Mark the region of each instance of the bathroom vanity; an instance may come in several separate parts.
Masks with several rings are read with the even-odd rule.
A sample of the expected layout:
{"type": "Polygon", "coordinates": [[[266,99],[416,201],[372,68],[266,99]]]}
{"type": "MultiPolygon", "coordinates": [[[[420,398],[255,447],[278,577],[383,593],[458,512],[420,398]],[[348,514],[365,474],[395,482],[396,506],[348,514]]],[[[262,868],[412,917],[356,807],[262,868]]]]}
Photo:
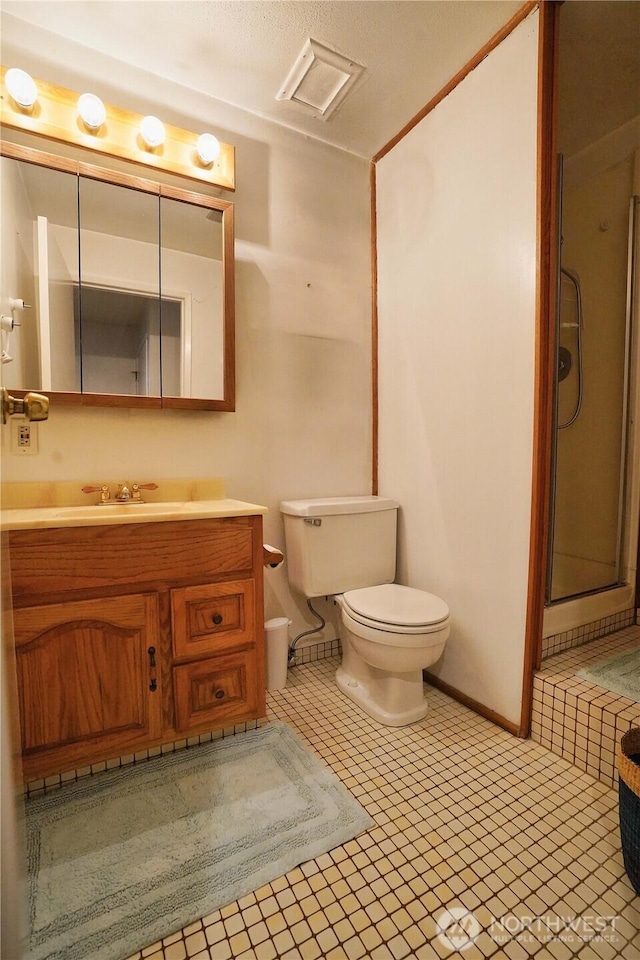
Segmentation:
{"type": "Polygon", "coordinates": [[[262,507],[224,499],[206,504],[151,504],[134,507],[67,507],[57,510],[7,510],[10,548],[17,676],[25,780],[31,780],[262,717],[265,711],[262,560],[262,507]],[[51,515],[38,526],[19,523],[19,515],[51,515]]]}

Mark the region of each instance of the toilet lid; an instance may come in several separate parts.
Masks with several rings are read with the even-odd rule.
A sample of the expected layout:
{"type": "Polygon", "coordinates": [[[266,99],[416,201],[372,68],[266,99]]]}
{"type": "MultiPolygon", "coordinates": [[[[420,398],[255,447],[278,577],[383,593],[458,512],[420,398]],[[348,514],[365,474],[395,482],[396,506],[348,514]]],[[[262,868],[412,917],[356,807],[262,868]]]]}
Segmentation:
{"type": "Polygon", "coordinates": [[[347,591],[343,596],[347,609],[354,614],[356,619],[363,617],[370,621],[412,628],[429,627],[442,622],[449,617],[449,608],[443,600],[436,596],[421,590],[397,584],[384,584],[376,586],[347,591]]]}

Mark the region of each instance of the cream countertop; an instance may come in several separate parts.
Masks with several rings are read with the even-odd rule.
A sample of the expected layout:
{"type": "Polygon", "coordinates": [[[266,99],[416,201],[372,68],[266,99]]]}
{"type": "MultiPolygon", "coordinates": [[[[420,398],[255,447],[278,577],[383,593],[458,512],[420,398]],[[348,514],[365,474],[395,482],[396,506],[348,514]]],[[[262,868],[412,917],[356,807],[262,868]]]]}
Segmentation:
{"type": "MultiPolygon", "coordinates": [[[[265,506],[224,497],[224,482],[219,479],[183,479],[179,480],[158,480],[158,489],[144,492],[146,503],[125,502],[102,505],[97,503],[98,494],[87,496],[81,492],[82,482],[55,482],[26,484],[7,484],[3,489],[3,508],[0,514],[0,526],[7,530],[89,526],[262,515],[268,512],[265,506]]],[[[110,488],[115,492],[116,484],[111,481],[110,488]]]]}
{"type": "Polygon", "coordinates": [[[47,507],[3,510],[0,515],[0,526],[4,530],[73,527],[184,520],[262,515],[268,512],[267,507],[227,498],[215,500],[189,501],[181,502],[95,505],[62,507],[47,507]]]}

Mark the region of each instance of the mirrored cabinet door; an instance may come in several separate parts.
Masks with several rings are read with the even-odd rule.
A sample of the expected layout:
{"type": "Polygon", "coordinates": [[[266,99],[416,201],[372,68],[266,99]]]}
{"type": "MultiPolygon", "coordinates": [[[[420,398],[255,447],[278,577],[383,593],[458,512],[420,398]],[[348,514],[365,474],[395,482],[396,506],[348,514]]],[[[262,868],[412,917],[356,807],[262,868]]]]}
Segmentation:
{"type": "Polygon", "coordinates": [[[80,239],[80,282],[75,299],[75,327],[80,361],[83,393],[161,397],[160,356],[160,284],[158,196],[121,186],[81,177],[79,181],[80,239]]]}
{"type": "Polygon", "coordinates": [[[2,315],[7,317],[10,298],[21,299],[32,305],[15,318],[19,326],[2,332],[4,385],[17,391],[38,390],[53,392],[61,402],[228,411],[235,410],[234,329],[234,254],[233,203],[1,141],[0,146],[2,257],[2,315]]]}
{"type": "Polygon", "coordinates": [[[12,331],[2,331],[3,367],[3,384],[9,389],[77,392],[81,391],[80,360],[76,345],[74,302],[79,282],[78,247],[78,175],[1,157],[2,222],[2,314],[13,317],[17,324],[12,331]],[[8,306],[11,299],[20,299],[30,305],[23,310],[11,311],[8,306]]]}
{"type": "Polygon", "coordinates": [[[162,361],[162,397],[222,399],[224,395],[224,293],[222,215],[220,211],[162,196],[160,203],[162,300],[161,305],[162,361]]]}

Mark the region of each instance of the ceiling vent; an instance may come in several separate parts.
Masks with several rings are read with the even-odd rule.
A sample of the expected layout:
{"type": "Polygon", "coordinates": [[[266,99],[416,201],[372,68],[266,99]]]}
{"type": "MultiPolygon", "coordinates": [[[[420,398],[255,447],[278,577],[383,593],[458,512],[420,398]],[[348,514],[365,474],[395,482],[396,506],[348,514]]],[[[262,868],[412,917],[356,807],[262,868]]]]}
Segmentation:
{"type": "Polygon", "coordinates": [[[346,98],[351,92],[366,68],[313,39],[308,39],[276,97],[277,101],[288,100],[300,106],[320,119],[326,120],[346,98]]]}

